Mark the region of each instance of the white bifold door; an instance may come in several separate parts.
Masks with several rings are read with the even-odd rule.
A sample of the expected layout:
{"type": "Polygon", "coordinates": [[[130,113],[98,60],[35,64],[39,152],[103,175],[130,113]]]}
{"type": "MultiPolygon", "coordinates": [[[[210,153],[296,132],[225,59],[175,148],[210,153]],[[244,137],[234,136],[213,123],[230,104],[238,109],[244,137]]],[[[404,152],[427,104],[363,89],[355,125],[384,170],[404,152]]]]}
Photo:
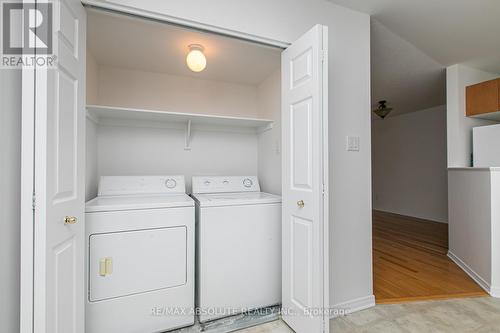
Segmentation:
{"type": "Polygon", "coordinates": [[[41,333],[84,333],[84,314],[85,296],[84,273],[84,207],[85,99],[86,14],[80,0],[53,1],[53,42],[57,66],[50,68],[36,68],[23,74],[23,79],[33,78],[34,86],[23,81],[23,100],[33,100],[32,111],[29,105],[23,104],[23,147],[30,147],[26,141],[31,135],[34,139],[30,152],[23,151],[23,165],[33,163],[32,190],[23,185],[23,196],[30,190],[34,192],[33,217],[24,214],[22,222],[22,266],[25,272],[29,272],[29,261],[32,263],[32,282],[27,278],[21,281],[21,331],[41,333]],[[31,254],[27,233],[31,229],[33,234],[31,254]],[[30,289],[33,293],[31,300],[27,294],[30,289]],[[32,129],[24,125],[33,123],[32,129]]]}
{"type": "Polygon", "coordinates": [[[328,298],[328,223],[326,195],[327,191],[327,101],[327,27],[317,25],[282,52],[282,131],[283,160],[282,200],[283,204],[282,219],[282,312],[284,321],[297,333],[316,333],[329,331],[328,298]]]}

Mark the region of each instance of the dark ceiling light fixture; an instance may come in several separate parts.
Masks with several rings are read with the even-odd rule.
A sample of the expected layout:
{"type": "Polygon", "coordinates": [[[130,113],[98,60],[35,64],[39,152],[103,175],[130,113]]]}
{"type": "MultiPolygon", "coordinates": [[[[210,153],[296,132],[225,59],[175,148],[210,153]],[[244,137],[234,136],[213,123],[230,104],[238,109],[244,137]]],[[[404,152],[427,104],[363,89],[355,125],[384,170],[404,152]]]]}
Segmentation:
{"type": "Polygon", "coordinates": [[[382,100],[378,102],[378,107],[374,110],[373,111],[376,115],[383,119],[394,109],[386,106],[387,102],[386,100],[382,100]]]}

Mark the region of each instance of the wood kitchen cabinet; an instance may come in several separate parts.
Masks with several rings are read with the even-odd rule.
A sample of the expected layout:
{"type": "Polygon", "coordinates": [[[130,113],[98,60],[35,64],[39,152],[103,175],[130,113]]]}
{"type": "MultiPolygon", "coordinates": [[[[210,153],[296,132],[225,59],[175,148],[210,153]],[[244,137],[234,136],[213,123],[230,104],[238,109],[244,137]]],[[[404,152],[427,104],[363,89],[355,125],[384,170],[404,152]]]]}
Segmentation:
{"type": "Polygon", "coordinates": [[[500,78],[488,81],[466,87],[466,116],[481,118],[500,121],[500,78]]]}

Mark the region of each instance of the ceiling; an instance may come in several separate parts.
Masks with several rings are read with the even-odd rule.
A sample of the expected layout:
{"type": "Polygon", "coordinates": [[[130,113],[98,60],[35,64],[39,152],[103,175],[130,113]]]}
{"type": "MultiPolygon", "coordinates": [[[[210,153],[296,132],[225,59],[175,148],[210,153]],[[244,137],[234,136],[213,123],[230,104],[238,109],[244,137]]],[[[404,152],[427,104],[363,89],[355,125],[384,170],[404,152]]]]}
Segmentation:
{"type": "Polygon", "coordinates": [[[160,23],[94,10],[88,10],[87,32],[88,48],[99,65],[109,66],[153,72],[167,73],[173,75],[178,75],[243,84],[257,85],[280,67],[281,50],[236,39],[160,23]],[[200,73],[190,72],[185,63],[185,58],[190,44],[200,44],[204,46],[207,63],[206,69],[200,73]]]}
{"type": "Polygon", "coordinates": [[[476,68],[500,74],[500,0],[494,0],[354,0],[328,0],[334,3],[368,13],[390,30],[409,42],[444,66],[460,63],[465,63],[476,68]]]}
{"type": "Polygon", "coordinates": [[[377,21],[371,21],[372,36],[371,49],[371,79],[372,103],[374,107],[378,100],[387,100],[390,107],[395,108],[390,116],[426,109],[446,103],[446,71],[444,67],[411,44],[392,32],[377,21]]]}
{"type": "Polygon", "coordinates": [[[372,15],[371,47],[372,69],[372,102],[374,106],[379,99],[387,99],[390,106],[394,107],[393,115],[414,111],[446,103],[446,88],[445,67],[459,63],[494,73],[500,73],[500,0],[329,0],[333,3],[372,15]]]}

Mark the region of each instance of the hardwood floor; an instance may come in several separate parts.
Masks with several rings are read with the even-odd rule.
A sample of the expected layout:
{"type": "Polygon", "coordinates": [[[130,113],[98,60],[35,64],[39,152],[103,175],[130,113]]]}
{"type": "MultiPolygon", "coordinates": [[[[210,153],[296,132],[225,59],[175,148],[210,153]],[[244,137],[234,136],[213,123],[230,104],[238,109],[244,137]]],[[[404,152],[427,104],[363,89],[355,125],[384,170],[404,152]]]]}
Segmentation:
{"type": "Polygon", "coordinates": [[[374,291],[377,304],[399,303],[413,301],[455,298],[484,296],[488,294],[476,284],[472,279],[447,257],[448,243],[448,233],[446,224],[417,219],[378,211],[373,211],[373,257],[374,291]]]}

